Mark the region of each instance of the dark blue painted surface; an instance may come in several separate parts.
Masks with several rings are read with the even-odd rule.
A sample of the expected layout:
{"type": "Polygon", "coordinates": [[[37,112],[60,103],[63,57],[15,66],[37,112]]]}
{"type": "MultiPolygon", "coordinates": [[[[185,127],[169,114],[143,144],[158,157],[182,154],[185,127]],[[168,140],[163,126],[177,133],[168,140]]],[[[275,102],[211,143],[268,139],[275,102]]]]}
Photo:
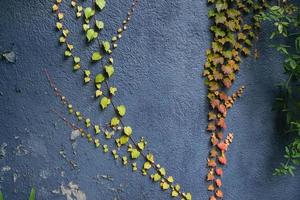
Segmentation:
{"type": "MultiPolygon", "coordinates": [[[[78,141],[77,156],[73,155],[69,139],[71,131],[49,109],[54,108],[63,112],[63,108],[53,95],[42,71],[46,67],[63,91],[76,106],[94,120],[103,122],[104,118],[92,96],[93,86],[82,87],[80,75],[71,73],[71,62],[63,59],[63,50],[57,43],[58,34],[54,29],[55,20],[50,11],[51,2],[34,0],[28,1],[0,0],[0,45],[2,50],[13,48],[17,55],[17,62],[13,65],[0,60],[0,127],[1,133],[0,144],[7,143],[7,154],[0,162],[0,167],[10,165],[11,171],[1,173],[0,185],[8,200],[26,200],[31,184],[36,186],[38,199],[64,199],[64,197],[51,193],[62,183],[75,181],[87,195],[87,199],[113,199],[117,195],[109,189],[124,184],[124,191],[120,194],[122,199],[170,199],[169,195],[160,191],[159,186],[115,162],[111,156],[101,156],[84,141],[78,141]],[[77,161],[80,170],[75,170],[58,154],[63,145],[68,158],[77,161]],[[98,173],[113,176],[115,181],[98,184],[91,178],[98,173]],[[16,147],[21,144],[30,152],[26,155],[15,156],[16,147]],[[47,179],[41,177],[43,170],[46,170],[47,179]],[[16,182],[13,181],[13,173],[18,175],[16,182]],[[61,177],[61,171],[65,171],[65,176],[61,177]]],[[[160,164],[167,167],[168,171],[182,186],[185,191],[191,191],[195,200],[209,199],[204,179],[206,172],[206,159],[209,149],[209,135],[205,132],[207,107],[206,90],[200,75],[205,58],[205,50],[210,46],[210,34],[208,30],[207,7],[205,1],[176,1],[142,1],[115,53],[116,75],[112,82],[119,87],[118,101],[127,105],[128,111],[125,121],[133,126],[137,137],[142,136],[146,137],[160,164]]],[[[280,161],[282,157],[284,139],[276,131],[271,105],[275,94],[275,84],[282,80],[281,59],[268,45],[268,28],[264,28],[258,46],[262,58],[257,61],[248,57],[242,64],[240,73],[234,87],[236,88],[242,84],[246,86],[245,94],[230,111],[228,118],[229,131],[235,132],[235,139],[228,153],[230,164],[226,167],[223,184],[226,200],[254,200],[258,199],[269,200],[300,200],[300,170],[296,171],[296,177],[272,177],[272,170],[280,161]]],[[[125,15],[130,1],[109,1],[103,18],[109,28],[104,36],[110,35],[125,15]]],[[[80,33],[79,23],[71,16],[67,21],[72,32],[80,33]]],[[[82,47],[81,57],[89,55],[84,49],[83,35],[75,45],[82,47]]]]}

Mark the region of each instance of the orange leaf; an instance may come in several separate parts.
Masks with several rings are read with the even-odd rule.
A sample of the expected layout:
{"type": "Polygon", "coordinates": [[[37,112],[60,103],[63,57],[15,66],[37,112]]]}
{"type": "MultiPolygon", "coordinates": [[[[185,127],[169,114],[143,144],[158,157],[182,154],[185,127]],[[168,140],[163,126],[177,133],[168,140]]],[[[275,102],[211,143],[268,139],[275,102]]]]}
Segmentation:
{"type": "Polygon", "coordinates": [[[216,167],[216,163],[215,160],[211,159],[208,159],[207,164],[209,167],[216,167]]]}
{"type": "Polygon", "coordinates": [[[226,93],[224,92],[220,92],[219,95],[220,99],[226,101],[228,100],[228,97],[226,93]]]}
{"type": "Polygon", "coordinates": [[[225,74],[229,74],[233,72],[232,67],[231,67],[227,65],[222,65],[222,70],[224,73],[225,74]]]}
{"type": "Polygon", "coordinates": [[[215,196],[211,196],[210,199],[211,200],[216,200],[215,196]]]}
{"type": "Polygon", "coordinates": [[[207,181],[213,181],[215,179],[214,174],[210,173],[208,173],[207,177],[207,181]]]}
{"type": "Polygon", "coordinates": [[[223,175],[223,171],[222,168],[216,168],[216,170],[215,171],[218,176],[222,176],[223,175]]]}
{"type": "Polygon", "coordinates": [[[217,191],[216,189],[215,195],[219,198],[223,198],[223,193],[219,188],[217,191]]]}
{"type": "Polygon", "coordinates": [[[220,118],[217,125],[221,127],[222,128],[226,129],[227,127],[225,121],[225,119],[224,118],[220,118]]]}
{"type": "Polygon", "coordinates": [[[210,153],[210,157],[215,157],[219,154],[218,153],[214,147],[213,149],[211,149],[210,153]]]}
{"type": "Polygon", "coordinates": [[[213,191],[215,188],[213,184],[210,184],[208,187],[209,192],[210,191],[213,191]]]}

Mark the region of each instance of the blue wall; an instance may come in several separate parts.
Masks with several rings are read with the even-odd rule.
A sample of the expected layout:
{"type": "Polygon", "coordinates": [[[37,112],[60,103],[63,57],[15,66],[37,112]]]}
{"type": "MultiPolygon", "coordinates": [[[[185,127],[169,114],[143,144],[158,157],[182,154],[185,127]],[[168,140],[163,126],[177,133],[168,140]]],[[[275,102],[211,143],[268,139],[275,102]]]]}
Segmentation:
{"type": "MultiPolygon", "coordinates": [[[[0,59],[0,127],[1,133],[0,144],[7,143],[7,155],[0,160],[0,167],[9,165],[12,169],[7,172],[0,171],[0,184],[7,200],[21,200],[27,198],[31,185],[36,186],[38,199],[66,199],[61,196],[51,193],[62,183],[73,181],[87,194],[88,199],[112,199],[117,195],[108,188],[115,188],[123,185],[125,191],[120,193],[121,199],[172,199],[165,192],[161,192],[159,186],[148,179],[115,162],[111,156],[103,156],[84,141],[78,141],[77,155],[73,155],[69,139],[71,130],[49,110],[53,108],[62,112],[65,111],[51,90],[42,71],[46,67],[66,96],[86,115],[97,121],[103,121],[106,114],[101,113],[93,97],[93,85],[82,87],[82,75],[71,73],[71,61],[63,60],[63,50],[57,42],[59,34],[54,30],[55,18],[50,11],[52,5],[50,1],[32,0],[28,1],[0,0],[0,45],[1,51],[13,48],[17,55],[17,61],[13,65],[0,59]],[[74,170],[58,153],[64,146],[68,159],[74,160],[79,166],[74,170]],[[112,182],[104,180],[98,184],[91,178],[97,174],[106,174],[115,178],[112,182]],[[16,148],[19,144],[29,151],[27,155],[16,155],[16,148]],[[17,174],[17,181],[13,182],[13,174],[17,174]],[[42,178],[43,173],[48,176],[42,178]],[[61,176],[63,170],[65,175],[61,176]]],[[[195,200],[208,199],[207,184],[204,179],[207,172],[206,159],[209,149],[209,135],[205,132],[207,121],[207,113],[206,88],[200,75],[205,59],[205,51],[210,45],[209,21],[207,17],[207,6],[205,1],[190,1],[171,0],[167,1],[141,1],[128,29],[115,52],[116,72],[113,82],[120,89],[116,100],[127,105],[128,113],[124,120],[134,128],[135,137],[145,136],[149,142],[149,147],[156,155],[158,162],[167,168],[169,173],[180,183],[185,191],[191,191],[195,200]]],[[[242,85],[246,86],[245,94],[230,111],[227,121],[230,131],[235,132],[235,139],[228,153],[229,164],[226,168],[223,180],[225,199],[232,200],[283,200],[300,200],[300,170],[296,171],[296,177],[273,177],[272,172],[282,159],[284,145],[289,142],[277,132],[271,107],[276,91],[274,85],[282,80],[281,57],[270,48],[268,37],[270,30],[265,25],[258,44],[260,51],[260,59],[248,58],[244,60],[233,90],[242,85]]],[[[109,1],[102,17],[108,28],[103,37],[108,37],[125,16],[130,0],[109,1]]],[[[78,33],[72,39],[81,51],[82,57],[87,57],[96,46],[91,47],[85,52],[85,45],[79,22],[74,20],[74,13],[69,8],[67,20],[71,32],[78,33]]],[[[96,70],[95,65],[90,68],[96,70]]]]}

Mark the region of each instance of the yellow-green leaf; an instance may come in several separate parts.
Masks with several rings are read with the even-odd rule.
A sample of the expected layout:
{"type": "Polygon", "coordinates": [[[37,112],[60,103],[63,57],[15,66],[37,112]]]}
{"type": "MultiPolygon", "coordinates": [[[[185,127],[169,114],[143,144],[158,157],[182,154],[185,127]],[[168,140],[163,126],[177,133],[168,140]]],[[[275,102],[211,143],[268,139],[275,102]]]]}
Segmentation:
{"type": "Polygon", "coordinates": [[[124,135],[120,137],[120,144],[124,145],[125,144],[129,141],[129,137],[125,135],[124,135]]]}
{"type": "Polygon", "coordinates": [[[126,107],[123,105],[121,105],[117,107],[118,114],[121,116],[124,116],[126,113],[126,107]]]}
{"type": "Polygon", "coordinates": [[[114,71],[114,67],[111,65],[107,65],[103,68],[105,68],[105,70],[109,77],[111,77],[113,75],[114,71]]]}
{"type": "Polygon", "coordinates": [[[106,4],[106,0],[96,0],[96,5],[102,10],[103,10],[106,4]]]}
{"type": "Polygon", "coordinates": [[[100,20],[96,20],[96,27],[100,30],[102,30],[104,27],[104,22],[100,20]]]}
{"type": "Polygon", "coordinates": [[[117,88],[115,87],[110,87],[109,90],[111,95],[115,95],[116,91],[117,93],[117,88]]]}
{"type": "Polygon", "coordinates": [[[109,52],[110,48],[110,42],[106,41],[103,41],[102,44],[105,51],[105,52],[109,52]]]}
{"type": "Polygon", "coordinates": [[[150,162],[146,161],[143,166],[144,169],[147,170],[151,168],[152,166],[150,162]]]}
{"type": "Polygon", "coordinates": [[[87,19],[88,19],[95,14],[95,12],[91,7],[87,7],[88,8],[85,8],[84,12],[86,20],[87,19]]]}
{"type": "Polygon", "coordinates": [[[96,75],[95,79],[95,83],[97,84],[101,83],[105,80],[105,76],[101,73],[97,75],[96,75]]]}
{"type": "Polygon", "coordinates": [[[103,97],[100,101],[100,104],[103,110],[104,109],[111,103],[111,100],[108,98],[107,97],[103,97]]]}
{"type": "Polygon", "coordinates": [[[111,126],[115,126],[119,124],[120,122],[119,118],[115,117],[114,116],[111,120],[111,126]]]}
{"type": "Polygon", "coordinates": [[[132,128],[129,126],[125,126],[124,129],[124,134],[128,136],[131,136],[132,132],[132,128]]]}
{"type": "Polygon", "coordinates": [[[101,60],[103,56],[99,53],[101,52],[94,52],[92,55],[92,61],[97,61],[101,60]]]}
{"type": "Polygon", "coordinates": [[[140,152],[136,149],[132,149],[131,154],[131,158],[134,159],[138,158],[140,156],[140,152]]]}

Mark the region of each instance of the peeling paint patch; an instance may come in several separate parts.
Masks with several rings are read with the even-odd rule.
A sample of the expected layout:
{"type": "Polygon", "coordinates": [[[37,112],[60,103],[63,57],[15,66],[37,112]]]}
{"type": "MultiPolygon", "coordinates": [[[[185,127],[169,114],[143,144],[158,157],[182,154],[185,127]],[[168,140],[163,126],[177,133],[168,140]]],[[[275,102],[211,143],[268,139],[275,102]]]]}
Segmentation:
{"type": "Polygon", "coordinates": [[[57,194],[61,194],[65,196],[67,200],[86,200],[86,194],[82,191],[80,190],[79,185],[76,184],[71,181],[71,182],[68,183],[68,185],[64,186],[64,184],[61,184],[60,188],[57,190],[52,191],[52,193],[57,194]]]}
{"type": "Polygon", "coordinates": [[[0,147],[0,159],[4,158],[6,155],[6,151],[7,143],[2,143],[0,147]]]}
{"type": "Polygon", "coordinates": [[[11,167],[7,165],[7,166],[2,167],[1,171],[3,172],[7,172],[11,170],[11,167]]]}
{"type": "Polygon", "coordinates": [[[71,132],[71,136],[70,137],[71,141],[75,141],[81,134],[79,130],[75,130],[71,132]]]}
{"type": "Polygon", "coordinates": [[[15,154],[15,155],[19,156],[23,156],[29,154],[29,150],[26,149],[24,145],[19,145],[16,147],[15,154]]]}

